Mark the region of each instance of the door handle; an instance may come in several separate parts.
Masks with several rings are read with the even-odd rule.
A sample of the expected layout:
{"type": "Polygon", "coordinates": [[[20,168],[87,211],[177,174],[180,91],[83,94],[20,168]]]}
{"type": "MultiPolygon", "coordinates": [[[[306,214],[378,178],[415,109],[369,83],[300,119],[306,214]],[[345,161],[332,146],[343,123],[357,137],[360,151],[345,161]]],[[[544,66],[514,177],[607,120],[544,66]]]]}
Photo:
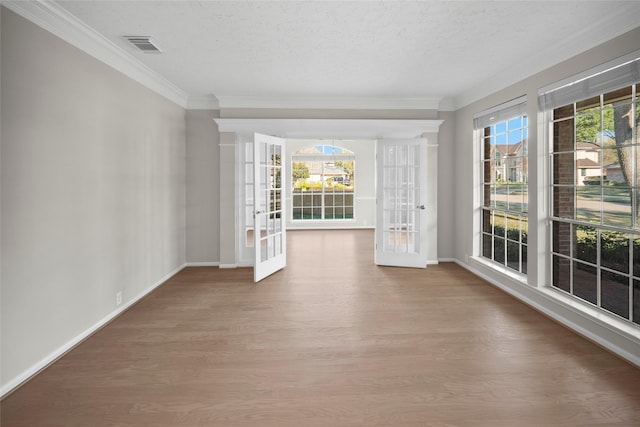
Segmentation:
{"type": "Polygon", "coordinates": [[[415,207],[418,209],[424,210],[427,208],[423,205],[419,205],[415,207]]]}
{"type": "Polygon", "coordinates": [[[254,215],[257,215],[263,213],[262,211],[254,211],[254,215]]]}

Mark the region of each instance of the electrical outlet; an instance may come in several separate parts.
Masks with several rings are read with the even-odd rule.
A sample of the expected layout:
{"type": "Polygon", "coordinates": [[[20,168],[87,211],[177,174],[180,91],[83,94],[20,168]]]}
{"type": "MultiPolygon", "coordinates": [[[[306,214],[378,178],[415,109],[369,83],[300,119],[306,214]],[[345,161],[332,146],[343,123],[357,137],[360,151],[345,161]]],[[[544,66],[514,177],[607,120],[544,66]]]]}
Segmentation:
{"type": "Polygon", "coordinates": [[[116,293],[116,303],[117,305],[121,305],[122,303],[122,292],[120,291],[116,293]]]}

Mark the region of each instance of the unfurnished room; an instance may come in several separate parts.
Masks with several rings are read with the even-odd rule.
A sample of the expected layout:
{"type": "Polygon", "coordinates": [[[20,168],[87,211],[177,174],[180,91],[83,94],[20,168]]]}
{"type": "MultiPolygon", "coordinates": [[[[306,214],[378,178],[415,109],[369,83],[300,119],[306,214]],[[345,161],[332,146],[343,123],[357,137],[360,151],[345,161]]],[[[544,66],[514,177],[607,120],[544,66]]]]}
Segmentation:
{"type": "Polygon", "coordinates": [[[228,427],[603,426],[640,426],[640,1],[26,1],[2,0],[0,7],[0,426],[220,426],[228,427]]]}

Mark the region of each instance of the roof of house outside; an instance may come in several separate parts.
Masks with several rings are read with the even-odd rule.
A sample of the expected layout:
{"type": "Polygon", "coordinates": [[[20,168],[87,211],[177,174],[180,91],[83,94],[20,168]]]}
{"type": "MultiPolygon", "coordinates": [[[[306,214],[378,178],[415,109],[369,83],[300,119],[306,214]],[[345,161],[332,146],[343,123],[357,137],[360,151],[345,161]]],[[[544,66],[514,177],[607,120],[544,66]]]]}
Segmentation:
{"type": "Polygon", "coordinates": [[[507,156],[513,156],[518,154],[518,153],[521,149],[523,145],[523,141],[521,141],[515,144],[496,144],[494,145],[495,149],[499,151],[502,155],[507,156]]]}
{"type": "Polygon", "coordinates": [[[600,163],[594,161],[590,159],[577,159],[576,162],[576,167],[582,169],[593,169],[600,168],[600,163]]]}
{"type": "Polygon", "coordinates": [[[576,150],[592,151],[600,149],[600,145],[596,143],[592,142],[582,141],[578,141],[576,144],[576,150]]]}

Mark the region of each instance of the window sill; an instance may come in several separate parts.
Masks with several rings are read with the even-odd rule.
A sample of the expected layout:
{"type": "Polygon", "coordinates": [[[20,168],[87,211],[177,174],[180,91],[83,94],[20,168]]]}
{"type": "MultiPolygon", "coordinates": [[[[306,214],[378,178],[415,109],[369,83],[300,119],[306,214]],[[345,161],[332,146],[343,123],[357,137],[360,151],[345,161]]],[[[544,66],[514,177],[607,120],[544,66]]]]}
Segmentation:
{"type": "Polygon", "coordinates": [[[514,281],[524,285],[528,286],[527,275],[522,273],[519,273],[486,259],[487,258],[476,256],[472,256],[474,257],[469,257],[469,261],[480,265],[485,268],[489,268],[498,273],[514,281]]]}
{"type": "Polygon", "coordinates": [[[612,314],[607,313],[586,303],[584,303],[575,298],[569,296],[561,291],[549,286],[542,286],[536,289],[546,296],[559,302],[573,310],[581,312],[598,321],[610,329],[627,334],[635,338],[640,340],[640,325],[634,324],[627,321],[623,320],[612,314]]]}

